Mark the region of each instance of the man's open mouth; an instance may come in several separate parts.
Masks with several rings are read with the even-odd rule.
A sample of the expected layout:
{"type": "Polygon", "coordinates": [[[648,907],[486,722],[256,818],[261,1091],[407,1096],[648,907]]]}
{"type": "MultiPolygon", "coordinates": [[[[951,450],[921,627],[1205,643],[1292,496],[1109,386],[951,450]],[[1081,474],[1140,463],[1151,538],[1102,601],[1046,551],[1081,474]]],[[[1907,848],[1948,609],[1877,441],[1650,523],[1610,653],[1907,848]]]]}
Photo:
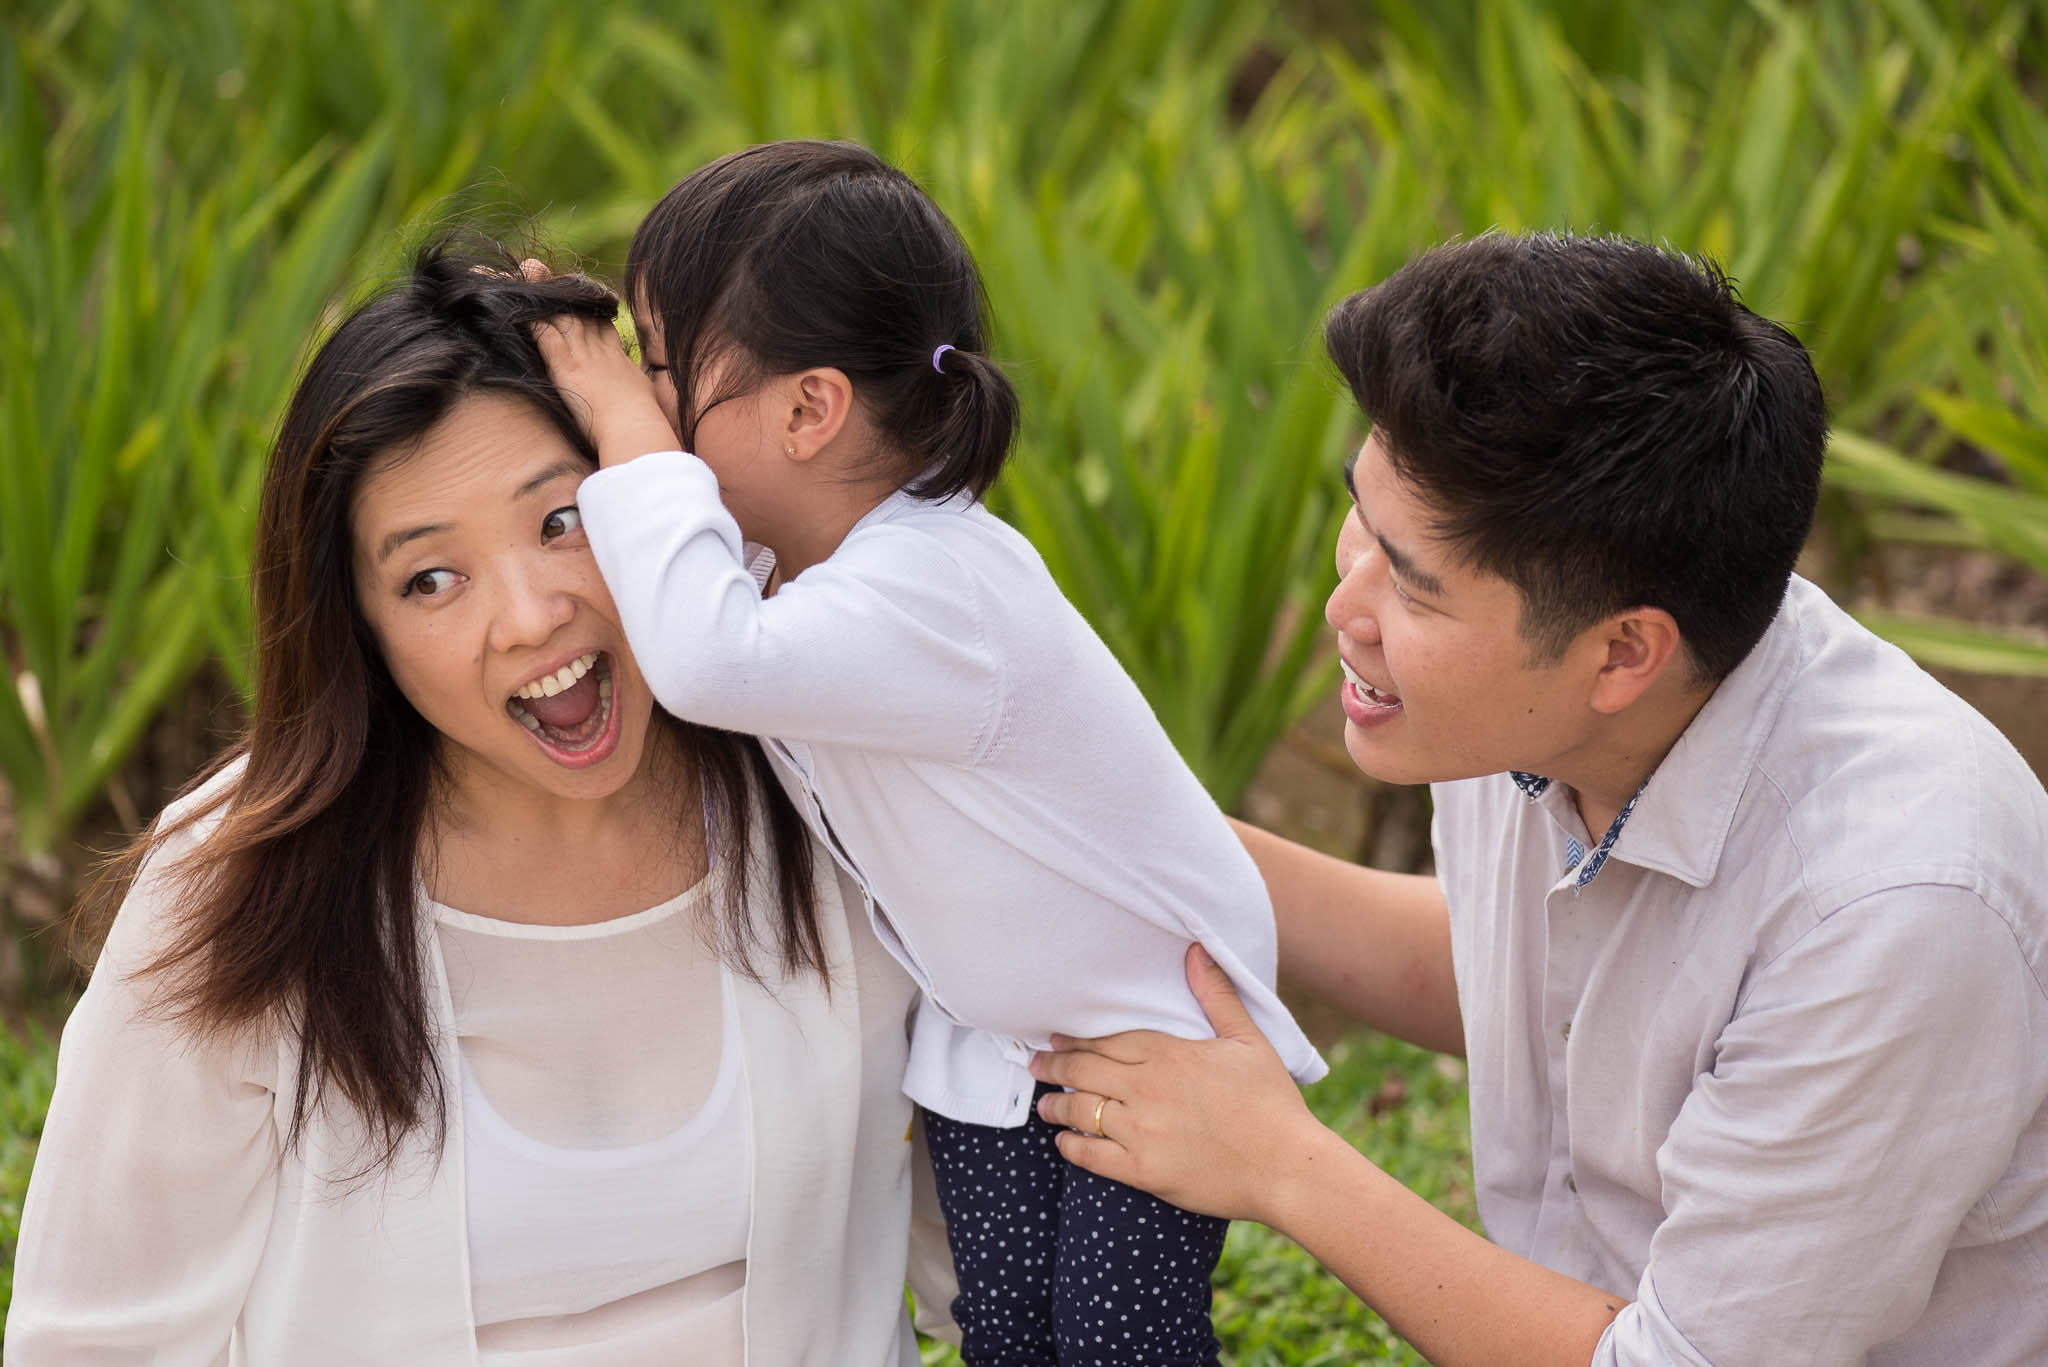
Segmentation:
{"type": "Polygon", "coordinates": [[[1340,667],[1356,698],[1369,707],[1388,708],[1401,706],[1401,700],[1398,695],[1381,691],[1365,681],[1345,662],[1340,659],[1340,667]]]}

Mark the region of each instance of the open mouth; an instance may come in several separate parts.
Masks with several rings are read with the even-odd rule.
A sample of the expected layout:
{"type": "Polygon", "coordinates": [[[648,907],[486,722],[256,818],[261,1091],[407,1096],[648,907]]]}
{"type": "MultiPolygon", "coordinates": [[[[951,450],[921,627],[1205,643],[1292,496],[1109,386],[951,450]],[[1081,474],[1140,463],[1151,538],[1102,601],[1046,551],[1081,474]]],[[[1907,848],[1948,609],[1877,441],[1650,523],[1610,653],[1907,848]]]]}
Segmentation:
{"type": "Polygon", "coordinates": [[[557,763],[578,768],[596,762],[609,753],[618,740],[612,669],[609,654],[596,650],[570,661],[555,672],[524,684],[506,701],[506,710],[557,763]]]}
{"type": "Polygon", "coordinates": [[[1364,680],[1345,662],[1340,659],[1339,663],[1354,698],[1365,707],[1377,709],[1393,709],[1401,706],[1401,698],[1397,695],[1379,690],[1364,680]]]}

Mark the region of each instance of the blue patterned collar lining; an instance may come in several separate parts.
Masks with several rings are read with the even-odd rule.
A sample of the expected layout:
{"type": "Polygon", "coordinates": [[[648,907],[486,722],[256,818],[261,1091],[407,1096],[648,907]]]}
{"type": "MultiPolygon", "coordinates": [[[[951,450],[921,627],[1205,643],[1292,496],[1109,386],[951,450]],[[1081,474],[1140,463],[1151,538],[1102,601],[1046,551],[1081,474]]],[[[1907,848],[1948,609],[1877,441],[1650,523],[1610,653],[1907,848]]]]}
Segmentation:
{"type": "MultiPolygon", "coordinates": [[[[1565,869],[1578,869],[1574,890],[1586,887],[1605,864],[1617,839],[1647,784],[1647,778],[1620,810],[1589,857],[1583,845],[1576,838],[1568,837],[1565,854],[1565,869]]],[[[1509,775],[1525,797],[1532,801],[1541,798],[1551,785],[1551,779],[1512,770],[1509,775]]]]}

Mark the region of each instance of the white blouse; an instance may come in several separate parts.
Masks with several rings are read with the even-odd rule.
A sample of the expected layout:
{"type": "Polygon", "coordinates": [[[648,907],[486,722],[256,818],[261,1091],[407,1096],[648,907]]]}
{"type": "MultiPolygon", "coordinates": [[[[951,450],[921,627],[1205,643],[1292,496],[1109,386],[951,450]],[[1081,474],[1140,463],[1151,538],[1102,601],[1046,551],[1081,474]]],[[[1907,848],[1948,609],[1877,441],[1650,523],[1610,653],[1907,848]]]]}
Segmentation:
{"type": "Polygon", "coordinates": [[[589,1367],[671,1362],[686,1344],[693,1363],[736,1364],[743,1360],[742,1307],[749,1217],[750,1134],[730,976],[699,932],[707,895],[703,884],[644,912],[590,925],[540,926],[486,918],[434,904],[460,1056],[470,1272],[479,1355],[486,1367],[515,1361],[522,1367],[589,1367]]]}
{"type": "MultiPolygon", "coordinates": [[[[52,1103],[25,1203],[4,1343],[5,1367],[318,1367],[342,1363],[403,1363],[410,1367],[481,1367],[467,1236],[465,1110],[451,1085],[441,1127],[421,1126],[386,1170],[365,1181],[337,1182],[334,1175],[359,1171],[367,1137],[347,1107],[325,1106],[310,1116],[300,1145],[285,1146],[298,1061],[294,1038],[271,1022],[229,1038],[194,1038],[151,1013],[150,981],[133,972],[160,952],[175,921],[175,899],[162,871],[206,836],[207,824],[176,836],[137,881],[115,922],[88,989],[66,1024],[52,1103]]],[[[922,1319],[949,1304],[954,1290],[941,1227],[913,1214],[911,1106],[899,1091],[913,987],[878,944],[821,852],[814,885],[831,986],[809,973],[732,982],[750,1136],[749,1224],[742,1311],[749,1367],[917,1367],[918,1353],[902,1296],[907,1263],[922,1319]]],[[[440,935],[423,936],[438,1067],[452,1083],[462,1068],[440,935]]],[[[480,1088],[517,1116],[501,1071],[477,1067],[480,1088]]],[[[928,1168],[916,1180],[917,1211],[935,1211],[928,1168]]]]}

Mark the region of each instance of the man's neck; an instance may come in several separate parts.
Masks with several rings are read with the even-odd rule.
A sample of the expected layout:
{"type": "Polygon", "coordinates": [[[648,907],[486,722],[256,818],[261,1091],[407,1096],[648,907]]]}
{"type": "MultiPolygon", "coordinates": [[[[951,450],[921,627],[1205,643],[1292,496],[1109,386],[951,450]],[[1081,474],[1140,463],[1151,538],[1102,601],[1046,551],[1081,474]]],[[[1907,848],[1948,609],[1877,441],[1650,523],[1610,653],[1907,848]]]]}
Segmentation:
{"type": "Polygon", "coordinates": [[[1572,789],[1575,805],[1590,836],[1597,841],[1663,761],[1713,694],[1713,687],[1700,688],[1675,679],[1667,686],[1663,680],[1625,711],[1613,718],[1611,727],[1551,776],[1572,789]]]}

